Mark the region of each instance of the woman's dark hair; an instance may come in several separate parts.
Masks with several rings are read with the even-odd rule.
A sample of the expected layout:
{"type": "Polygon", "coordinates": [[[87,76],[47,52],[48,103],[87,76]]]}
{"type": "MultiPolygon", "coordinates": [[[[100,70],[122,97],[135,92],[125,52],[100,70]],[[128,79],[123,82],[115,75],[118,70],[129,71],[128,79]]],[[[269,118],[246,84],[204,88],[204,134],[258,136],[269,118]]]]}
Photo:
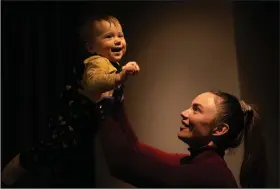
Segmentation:
{"type": "Polygon", "coordinates": [[[265,187],[266,162],[265,153],[264,143],[262,134],[263,134],[261,127],[255,122],[260,119],[257,111],[243,101],[239,101],[236,97],[230,94],[224,92],[218,91],[209,91],[221,99],[216,101],[218,109],[218,115],[215,121],[215,125],[227,124],[229,127],[229,131],[225,135],[213,138],[213,142],[219,147],[224,149],[224,150],[238,147],[244,141],[244,151],[243,160],[240,173],[240,185],[243,187],[265,187]]]}

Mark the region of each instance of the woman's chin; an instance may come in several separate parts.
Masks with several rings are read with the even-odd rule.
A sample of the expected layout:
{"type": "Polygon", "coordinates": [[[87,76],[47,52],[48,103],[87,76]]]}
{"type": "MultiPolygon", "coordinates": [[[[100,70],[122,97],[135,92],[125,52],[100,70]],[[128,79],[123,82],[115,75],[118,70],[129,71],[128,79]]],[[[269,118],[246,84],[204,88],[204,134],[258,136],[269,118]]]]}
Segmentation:
{"type": "Polygon", "coordinates": [[[192,134],[190,133],[183,133],[179,132],[177,136],[178,136],[179,139],[185,142],[189,141],[192,137],[192,134]]]}

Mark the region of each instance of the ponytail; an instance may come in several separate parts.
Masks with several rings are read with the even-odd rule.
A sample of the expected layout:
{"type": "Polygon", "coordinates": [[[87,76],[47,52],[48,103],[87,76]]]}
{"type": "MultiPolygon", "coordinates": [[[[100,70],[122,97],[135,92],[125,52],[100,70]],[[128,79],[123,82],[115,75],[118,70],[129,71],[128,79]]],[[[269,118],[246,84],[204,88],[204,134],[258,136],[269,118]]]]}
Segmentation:
{"type": "Polygon", "coordinates": [[[265,174],[266,176],[266,170],[265,145],[264,145],[262,128],[258,122],[259,120],[259,115],[255,109],[248,105],[242,100],[240,103],[242,110],[244,114],[244,150],[243,161],[241,166],[240,175],[240,185],[247,188],[252,187],[265,187],[266,183],[265,174]]]}
{"type": "Polygon", "coordinates": [[[218,108],[218,114],[215,120],[215,125],[225,124],[229,125],[229,129],[227,133],[221,136],[217,136],[213,137],[212,141],[216,144],[218,148],[225,150],[228,149],[232,149],[238,147],[244,140],[244,153],[243,160],[240,173],[240,185],[243,187],[266,187],[266,154],[264,142],[263,137],[263,133],[259,118],[257,111],[243,101],[239,101],[238,98],[228,93],[219,91],[212,91],[210,92],[216,95],[223,100],[221,101],[217,101],[216,104],[218,108]]]}

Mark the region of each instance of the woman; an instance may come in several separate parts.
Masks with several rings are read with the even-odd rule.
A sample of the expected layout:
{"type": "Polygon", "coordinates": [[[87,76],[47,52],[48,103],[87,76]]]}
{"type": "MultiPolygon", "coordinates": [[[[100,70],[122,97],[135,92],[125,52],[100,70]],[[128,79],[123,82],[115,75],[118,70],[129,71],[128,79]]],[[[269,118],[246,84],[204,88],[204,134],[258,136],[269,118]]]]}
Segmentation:
{"type": "MultiPolygon", "coordinates": [[[[100,129],[101,134],[100,139],[108,165],[112,175],[120,179],[137,187],[238,187],[237,183],[223,158],[225,150],[237,147],[242,141],[244,136],[246,153],[245,152],[240,177],[240,183],[242,187],[264,187],[264,179],[261,165],[258,164],[258,168],[262,170],[254,169],[253,165],[258,161],[254,158],[255,153],[247,150],[250,133],[253,129],[254,120],[257,114],[251,107],[230,94],[222,92],[207,92],[201,94],[194,99],[190,108],[181,113],[182,121],[182,125],[178,134],[179,139],[190,146],[190,155],[186,154],[180,154],[168,153],[139,142],[126,116],[123,104],[109,116],[106,117],[100,129]],[[256,178],[259,183],[253,182],[256,178]]],[[[101,112],[109,113],[108,101],[104,100],[100,107],[101,112]]]]}

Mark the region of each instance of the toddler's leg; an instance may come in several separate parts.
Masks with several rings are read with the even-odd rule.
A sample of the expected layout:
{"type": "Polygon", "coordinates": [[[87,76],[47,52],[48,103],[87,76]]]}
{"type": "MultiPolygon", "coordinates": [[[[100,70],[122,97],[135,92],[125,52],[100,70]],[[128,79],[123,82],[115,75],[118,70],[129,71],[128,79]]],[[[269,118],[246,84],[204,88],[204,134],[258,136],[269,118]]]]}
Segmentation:
{"type": "Polygon", "coordinates": [[[97,120],[94,113],[94,105],[86,98],[78,94],[79,93],[70,89],[65,91],[61,98],[59,107],[54,116],[51,117],[48,122],[51,135],[48,141],[41,141],[41,143],[37,145],[30,150],[19,154],[3,169],[2,178],[3,183],[7,185],[11,185],[21,177],[26,171],[42,171],[48,169],[60,169],[80,159],[85,151],[91,151],[92,149],[91,141],[93,140],[93,133],[97,126],[97,120]]]}

